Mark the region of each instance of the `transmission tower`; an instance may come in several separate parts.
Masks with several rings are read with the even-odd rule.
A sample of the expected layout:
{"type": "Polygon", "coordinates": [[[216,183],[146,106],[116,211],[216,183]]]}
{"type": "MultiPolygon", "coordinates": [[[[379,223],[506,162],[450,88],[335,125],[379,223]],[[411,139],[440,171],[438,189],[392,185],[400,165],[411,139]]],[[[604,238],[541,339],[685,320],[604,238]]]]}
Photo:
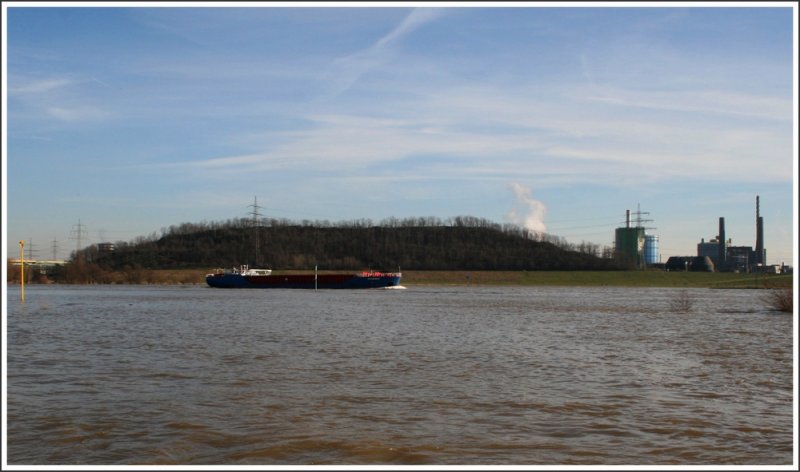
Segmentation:
{"type": "Polygon", "coordinates": [[[28,254],[27,259],[30,261],[36,259],[37,255],[38,255],[34,249],[34,245],[31,238],[28,242],[27,244],[28,254]]]}
{"type": "Polygon", "coordinates": [[[254,235],[255,257],[255,266],[258,267],[260,263],[259,249],[260,245],[259,236],[260,230],[260,220],[263,216],[260,212],[261,207],[257,204],[257,196],[254,196],[254,203],[247,206],[252,208],[252,211],[248,213],[252,218],[252,223],[254,235]]]}
{"type": "Polygon", "coordinates": [[[74,234],[74,238],[72,235],[70,239],[77,239],[76,248],[76,257],[82,246],[82,241],[88,234],[85,225],[82,225],[79,218],[78,224],[73,226],[74,229],[72,230],[71,234],[74,234]]]}
{"type": "Polygon", "coordinates": [[[641,212],[639,203],[637,205],[637,211],[631,213],[636,216],[633,218],[633,222],[635,222],[635,227],[638,227],[646,229],[657,229],[654,227],[644,227],[643,224],[644,223],[652,222],[652,219],[648,219],[642,218],[642,215],[649,215],[649,212],[641,212]]]}
{"type": "Polygon", "coordinates": [[[52,260],[57,260],[57,253],[58,245],[55,236],[52,242],[52,260]]]}

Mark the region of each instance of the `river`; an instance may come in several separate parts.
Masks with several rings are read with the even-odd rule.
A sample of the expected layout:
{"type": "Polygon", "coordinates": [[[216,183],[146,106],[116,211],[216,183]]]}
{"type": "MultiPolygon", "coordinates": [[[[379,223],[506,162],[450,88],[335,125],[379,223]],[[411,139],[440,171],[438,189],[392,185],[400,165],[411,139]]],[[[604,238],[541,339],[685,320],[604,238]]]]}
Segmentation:
{"type": "Polygon", "coordinates": [[[198,286],[26,286],[26,303],[19,303],[19,287],[10,286],[7,295],[7,452],[9,465],[587,465],[791,465],[793,460],[793,315],[770,311],[762,290],[524,287],[410,287],[406,290],[224,290],[198,286]],[[686,294],[689,312],[675,311],[673,301],[686,294]]]}

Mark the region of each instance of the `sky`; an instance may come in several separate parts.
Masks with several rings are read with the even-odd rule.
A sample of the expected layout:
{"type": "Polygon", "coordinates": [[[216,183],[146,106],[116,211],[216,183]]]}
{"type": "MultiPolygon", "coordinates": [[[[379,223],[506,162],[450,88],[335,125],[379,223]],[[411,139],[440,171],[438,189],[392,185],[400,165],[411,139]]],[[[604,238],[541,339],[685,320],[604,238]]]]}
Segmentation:
{"type": "Polygon", "coordinates": [[[182,223],[216,222],[249,216],[255,198],[264,217],[328,221],[466,215],[523,226],[568,240],[613,247],[614,229],[624,224],[626,210],[641,211],[649,234],[658,235],[662,261],[673,255],[695,255],[698,242],[716,237],[719,217],[726,218],[726,234],[734,245],[755,246],[756,196],[760,196],[768,264],[796,264],[797,135],[796,8],[793,3],[638,4],[633,6],[562,4],[303,4],[140,4],[93,3],[79,7],[4,2],[3,224],[5,257],[18,257],[21,239],[38,259],[68,258],[78,245],[134,240],[182,223]]]}

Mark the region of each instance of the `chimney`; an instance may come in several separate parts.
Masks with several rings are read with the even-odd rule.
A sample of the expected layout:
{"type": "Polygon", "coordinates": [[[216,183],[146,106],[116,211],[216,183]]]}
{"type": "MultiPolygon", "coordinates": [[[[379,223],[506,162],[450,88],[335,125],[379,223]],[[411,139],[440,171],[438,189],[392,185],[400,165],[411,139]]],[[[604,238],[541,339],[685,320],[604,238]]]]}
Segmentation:
{"type": "Polygon", "coordinates": [[[726,267],[727,261],[727,251],[725,231],[725,221],[724,217],[720,217],[719,220],[718,250],[718,255],[717,262],[718,270],[722,270],[726,267]]]}
{"type": "Polygon", "coordinates": [[[756,246],[755,250],[756,252],[756,258],[755,262],[757,265],[761,264],[761,265],[765,264],[764,250],[763,219],[760,215],[760,199],[758,195],[756,198],[756,221],[757,225],[756,246]]]}
{"type": "Polygon", "coordinates": [[[630,228],[631,226],[630,210],[626,210],[626,228],[630,228]]]}

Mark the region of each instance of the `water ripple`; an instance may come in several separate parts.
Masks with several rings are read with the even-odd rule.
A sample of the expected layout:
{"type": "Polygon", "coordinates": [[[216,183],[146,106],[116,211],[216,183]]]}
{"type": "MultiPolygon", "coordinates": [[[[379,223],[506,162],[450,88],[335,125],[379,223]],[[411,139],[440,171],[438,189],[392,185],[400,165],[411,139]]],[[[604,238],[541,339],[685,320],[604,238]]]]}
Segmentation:
{"type": "Polygon", "coordinates": [[[8,462],[15,465],[327,464],[686,465],[787,465],[793,458],[793,318],[770,315],[754,291],[692,290],[693,312],[679,315],[669,310],[675,290],[598,288],[426,288],[401,291],[224,291],[199,288],[141,287],[30,287],[26,307],[8,299],[8,462]]]}

